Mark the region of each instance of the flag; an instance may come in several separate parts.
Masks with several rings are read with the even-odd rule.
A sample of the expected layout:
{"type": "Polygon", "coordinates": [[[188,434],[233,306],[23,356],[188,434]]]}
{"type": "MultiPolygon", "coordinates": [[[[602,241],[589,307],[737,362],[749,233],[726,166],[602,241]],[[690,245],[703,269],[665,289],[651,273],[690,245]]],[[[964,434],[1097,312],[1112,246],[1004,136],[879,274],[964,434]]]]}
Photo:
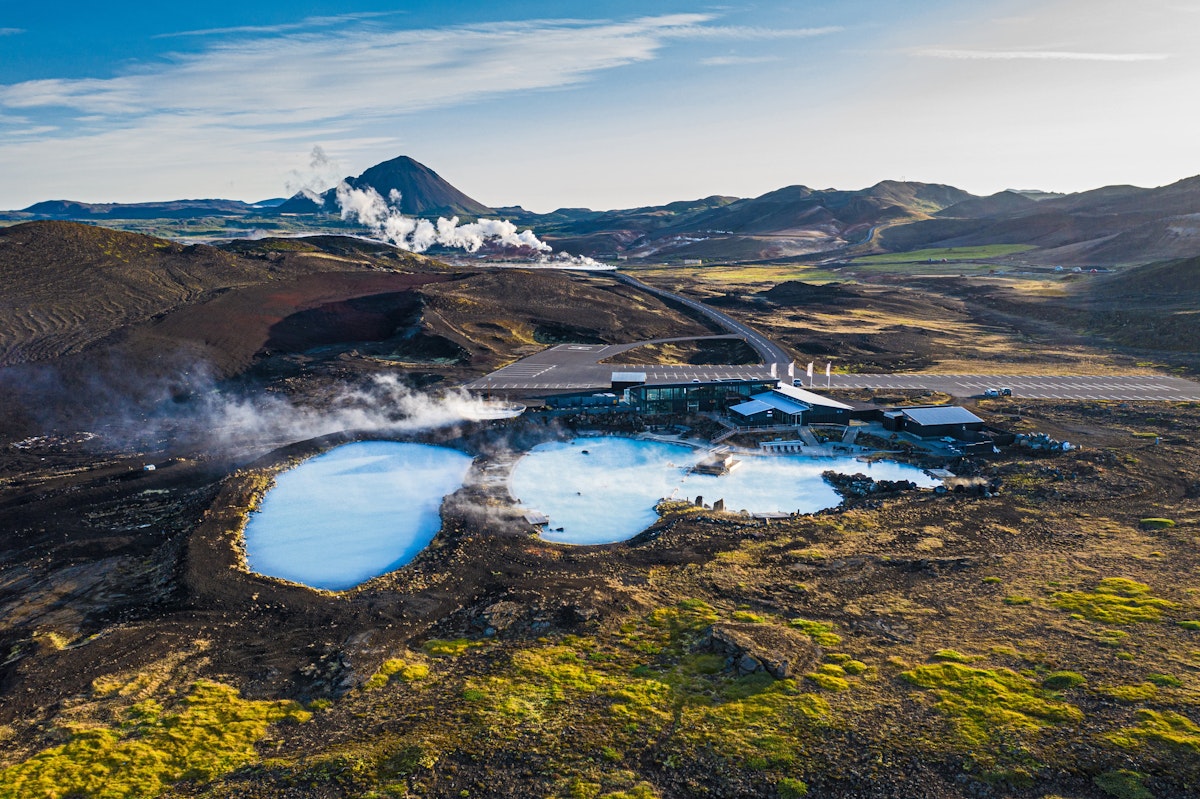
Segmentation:
{"type": "Polygon", "coordinates": [[[789,363],[787,373],[789,378],[795,378],[795,366],[794,361],[789,363]]]}
{"type": "Polygon", "coordinates": [[[827,363],[825,371],[827,378],[830,377],[831,373],[831,363],[827,363]]]}
{"type": "Polygon", "coordinates": [[[814,362],[809,362],[807,369],[807,375],[810,380],[813,376],[814,362]]]}

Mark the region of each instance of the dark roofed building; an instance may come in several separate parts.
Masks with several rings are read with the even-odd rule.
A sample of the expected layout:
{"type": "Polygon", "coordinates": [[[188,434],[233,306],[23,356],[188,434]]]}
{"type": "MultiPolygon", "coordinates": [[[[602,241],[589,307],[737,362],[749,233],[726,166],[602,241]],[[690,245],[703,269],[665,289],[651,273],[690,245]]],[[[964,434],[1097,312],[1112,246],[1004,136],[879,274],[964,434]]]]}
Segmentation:
{"type": "Polygon", "coordinates": [[[985,425],[983,420],[968,410],[959,406],[930,406],[926,407],[902,408],[884,412],[884,427],[890,430],[909,432],[921,438],[959,437],[967,431],[981,431],[985,425]]]}

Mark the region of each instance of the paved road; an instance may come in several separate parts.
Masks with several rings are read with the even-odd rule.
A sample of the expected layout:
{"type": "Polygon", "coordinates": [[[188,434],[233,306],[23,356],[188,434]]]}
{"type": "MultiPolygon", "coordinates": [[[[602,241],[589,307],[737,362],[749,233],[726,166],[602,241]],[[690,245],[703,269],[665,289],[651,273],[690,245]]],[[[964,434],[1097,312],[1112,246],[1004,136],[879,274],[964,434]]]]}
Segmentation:
{"type": "MultiPolygon", "coordinates": [[[[920,374],[850,374],[832,376],[830,384],[833,388],[912,389],[941,391],[957,397],[981,396],[987,388],[1011,387],[1014,397],[1032,399],[1086,399],[1180,401],[1200,401],[1200,384],[1177,377],[1153,375],[1101,376],[1033,375],[942,375],[920,374]]],[[[818,376],[816,386],[825,386],[825,381],[818,376]]]]}
{"type": "MultiPolygon", "coordinates": [[[[709,318],[736,336],[745,339],[763,359],[765,366],[626,366],[598,363],[643,344],[687,339],[667,339],[618,345],[560,345],[510,365],[467,385],[477,390],[552,391],[604,390],[610,387],[613,371],[645,372],[649,383],[680,383],[726,379],[763,379],[777,376],[786,380],[785,369],[791,359],[781,348],[750,327],[705,304],[648,285],[626,274],[616,273],[615,278],[638,289],[680,303],[709,318]],[[771,364],[777,365],[778,375],[771,374],[771,364]]],[[[981,396],[987,388],[1010,388],[1015,398],[1080,400],[1087,399],[1168,401],[1200,401],[1200,384],[1180,378],[1154,375],[1104,376],[1083,376],[884,374],[833,375],[827,384],[833,388],[912,389],[939,391],[961,398],[981,396]]],[[[827,383],[817,376],[814,387],[820,388],[827,383]]]]}
{"type": "Polygon", "coordinates": [[[758,353],[764,363],[786,365],[793,359],[780,347],[752,328],[713,308],[702,303],[659,288],[648,285],[627,274],[617,272],[616,279],[641,290],[682,304],[712,320],[725,329],[745,339],[750,346],[758,353]]]}
{"type": "MultiPolygon", "coordinates": [[[[705,365],[631,365],[609,364],[599,362],[644,344],[688,339],[662,339],[654,341],[615,345],[593,345],[567,344],[559,345],[504,367],[467,385],[470,390],[608,390],[614,372],[645,372],[648,384],[687,383],[693,380],[710,381],[725,379],[767,379],[772,377],[769,366],[705,365]]],[[[704,338],[729,338],[724,336],[704,338]]]]}

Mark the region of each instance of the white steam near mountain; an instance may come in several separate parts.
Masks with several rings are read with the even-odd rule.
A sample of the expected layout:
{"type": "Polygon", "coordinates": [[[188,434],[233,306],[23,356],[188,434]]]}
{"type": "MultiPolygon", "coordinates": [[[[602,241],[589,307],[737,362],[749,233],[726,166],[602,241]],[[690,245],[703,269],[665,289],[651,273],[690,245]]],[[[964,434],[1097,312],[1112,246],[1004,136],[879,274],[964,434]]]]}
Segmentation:
{"type": "Polygon", "coordinates": [[[473,223],[460,224],[458,217],[440,218],[434,224],[431,220],[408,217],[399,210],[402,195],[394,188],[386,201],[373,187],[357,188],[342,180],[336,187],[335,196],[343,220],[356,221],[371,229],[377,238],[387,241],[404,250],[421,253],[436,245],[475,253],[486,245],[531,251],[540,254],[535,263],[522,265],[542,268],[608,270],[613,268],[586,256],[577,256],[565,252],[553,253],[551,246],[542,241],[529,229],[521,231],[509,220],[480,219],[473,223]]]}
{"type": "Polygon", "coordinates": [[[331,159],[320,145],[314,145],[310,155],[309,168],[307,174],[303,174],[296,170],[292,171],[284,184],[290,194],[300,193],[318,205],[324,204],[320,193],[330,184],[337,180],[340,173],[337,163],[331,159]]]}
{"type": "Polygon", "coordinates": [[[376,235],[402,249],[420,253],[435,245],[475,252],[488,243],[504,247],[529,249],[537,252],[550,253],[552,248],[537,238],[531,230],[519,231],[510,221],[482,219],[472,223],[460,224],[458,217],[440,218],[434,223],[428,220],[408,217],[399,211],[400,193],[393,189],[387,202],[373,187],[356,188],[343,181],[336,187],[336,200],[341,210],[341,219],[357,221],[371,229],[376,235]]]}

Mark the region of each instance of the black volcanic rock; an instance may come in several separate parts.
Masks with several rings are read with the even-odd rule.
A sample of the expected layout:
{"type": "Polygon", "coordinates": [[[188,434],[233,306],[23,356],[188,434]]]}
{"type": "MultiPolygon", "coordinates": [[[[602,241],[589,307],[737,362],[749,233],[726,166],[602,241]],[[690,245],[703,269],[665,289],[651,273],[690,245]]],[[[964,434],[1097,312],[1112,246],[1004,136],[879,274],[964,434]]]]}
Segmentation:
{"type": "MultiPolygon", "coordinates": [[[[401,156],[369,168],[357,177],[345,179],[350,186],[360,189],[372,188],[387,200],[395,190],[400,196],[399,211],[410,216],[448,216],[455,215],[477,217],[492,213],[491,209],[461,192],[431,169],[407,156],[401,156]]],[[[302,213],[333,212],[337,210],[336,189],[329,189],[321,195],[324,202],[323,208],[302,194],[297,194],[274,209],[280,213],[302,213]]]]}

